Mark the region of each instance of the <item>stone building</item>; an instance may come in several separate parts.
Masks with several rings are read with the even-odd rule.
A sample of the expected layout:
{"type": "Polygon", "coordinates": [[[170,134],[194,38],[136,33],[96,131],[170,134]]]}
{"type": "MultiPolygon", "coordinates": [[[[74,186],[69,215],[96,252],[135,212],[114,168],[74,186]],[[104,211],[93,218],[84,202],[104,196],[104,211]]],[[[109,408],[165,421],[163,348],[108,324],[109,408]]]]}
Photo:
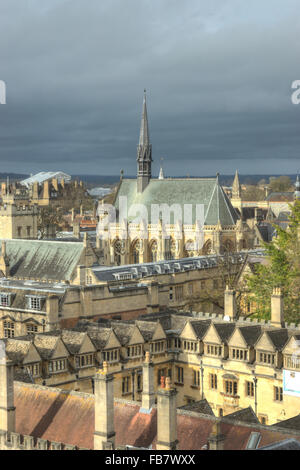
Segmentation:
{"type": "Polygon", "coordinates": [[[151,358],[147,352],[143,366],[143,397],[141,403],[130,400],[114,398],[114,377],[107,363],[103,363],[102,369],[98,369],[94,377],[95,390],[93,394],[74,392],[67,392],[60,389],[19,382],[14,382],[13,363],[1,356],[0,365],[0,450],[141,450],[245,450],[272,449],[277,446],[283,449],[299,449],[300,442],[299,415],[271,426],[260,424],[251,407],[246,408],[222,418],[217,418],[206,400],[201,400],[195,403],[178,408],[176,389],[169,378],[162,379],[157,391],[157,406],[154,402],[154,376],[151,358]]]}
{"type": "Polygon", "coordinates": [[[92,393],[94,373],[106,361],[115,380],[114,391],[115,397],[140,402],[143,408],[145,374],[143,363],[147,353],[151,355],[151,368],[154,378],[151,388],[152,404],[163,377],[170,377],[177,391],[177,406],[184,406],[206,399],[213,413],[220,418],[250,407],[263,425],[273,425],[280,421],[292,418],[299,407],[299,390],[284,391],[284,381],[299,374],[300,357],[298,347],[300,331],[296,325],[285,325],[283,317],[283,300],[280,290],[275,290],[272,297],[272,317],[270,322],[253,321],[243,318],[236,319],[235,293],[230,290],[225,290],[225,315],[165,312],[145,315],[133,321],[111,320],[100,320],[96,322],[80,322],[76,328],[31,334],[24,337],[5,340],[7,358],[14,364],[16,377],[39,384],[92,393]]]}
{"type": "Polygon", "coordinates": [[[9,240],[1,241],[0,273],[0,337],[8,337],[24,335],[31,331],[40,332],[58,328],[75,326],[79,319],[119,318],[132,319],[142,314],[156,312],[169,308],[193,308],[199,311],[213,311],[217,313],[223,311],[222,299],[224,287],[230,278],[238,276],[250,253],[240,253],[230,257],[224,268],[222,256],[210,255],[200,257],[137,265],[114,267],[99,266],[97,259],[100,250],[90,245],[89,238],[85,235],[83,242],[9,240]]]}
{"type": "Polygon", "coordinates": [[[219,177],[213,178],[164,178],[162,170],[158,178],[152,178],[152,146],[150,141],[146,101],[144,96],[142,119],[139,142],[137,150],[137,179],[127,179],[122,176],[115,196],[114,205],[116,213],[116,220],[107,225],[103,222],[107,215],[107,208],[100,206],[98,210],[99,218],[99,225],[98,234],[101,239],[105,255],[105,265],[119,265],[154,261],[196,256],[203,254],[229,252],[253,248],[254,231],[245,223],[241,219],[233,207],[219,182],[219,177]],[[138,223],[131,212],[136,205],[142,206],[146,212],[142,214],[138,223]],[[153,215],[154,205],[162,213],[166,205],[170,210],[169,215],[162,219],[153,215]],[[126,203],[127,209],[123,208],[126,203]]]}
{"type": "Polygon", "coordinates": [[[28,197],[24,193],[20,192],[21,193],[9,194],[5,194],[2,198],[2,203],[0,206],[0,238],[9,239],[32,239],[37,238],[38,232],[38,206],[30,204],[28,197]]]}

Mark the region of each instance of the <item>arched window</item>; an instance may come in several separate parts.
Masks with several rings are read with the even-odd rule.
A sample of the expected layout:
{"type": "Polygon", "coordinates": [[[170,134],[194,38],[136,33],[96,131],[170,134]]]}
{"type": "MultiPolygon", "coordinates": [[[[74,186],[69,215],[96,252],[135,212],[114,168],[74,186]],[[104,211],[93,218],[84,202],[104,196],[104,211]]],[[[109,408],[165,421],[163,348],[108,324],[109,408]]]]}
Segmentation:
{"type": "Polygon", "coordinates": [[[233,244],[232,240],[229,239],[225,240],[225,241],[223,245],[223,252],[226,253],[232,253],[234,250],[234,242],[233,244]]]}
{"type": "Polygon", "coordinates": [[[212,245],[211,240],[207,240],[204,245],[203,248],[203,254],[206,255],[211,254],[212,252],[212,245]]]}
{"type": "Polygon", "coordinates": [[[137,240],[132,244],[131,255],[131,259],[133,264],[138,264],[140,261],[140,244],[139,240],[137,240]]]}
{"type": "Polygon", "coordinates": [[[121,253],[122,247],[121,242],[118,238],[114,243],[114,263],[119,266],[121,263],[121,253]]]}
{"type": "Polygon", "coordinates": [[[157,260],[158,245],[156,240],[155,240],[150,243],[150,262],[156,262],[157,260]]]}

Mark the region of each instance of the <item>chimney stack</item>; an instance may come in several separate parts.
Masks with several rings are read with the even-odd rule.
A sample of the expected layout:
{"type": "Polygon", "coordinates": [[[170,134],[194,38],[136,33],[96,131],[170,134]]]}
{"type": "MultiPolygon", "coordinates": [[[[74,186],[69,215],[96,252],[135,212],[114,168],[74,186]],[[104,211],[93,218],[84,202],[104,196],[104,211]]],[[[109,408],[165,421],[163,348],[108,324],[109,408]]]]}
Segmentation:
{"type": "Polygon", "coordinates": [[[115,446],[114,417],[114,405],[113,374],[108,374],[108,366],[106,362],[103,362],[103,369],[98,371],[94,377],[95,403],[95,420],[94,443],[94,450],[114,450],[115,446]]]}
{"type": "Polygon", "coordinates": [[[15,432],[15,418],[14,395],[14,376],[13,365],[12,361],[6,359],[5,344],[3,341],[0,341],[0,433],[8,433],[15,432]]]}
{"type": "Polygon", "coordinates": [[[140,412],[149,413],[155,403],[154,384],[154,366],[152,360],[151,362],[150,354],[147,350],[145,357],[145,360],[143,364],[143,382],[142,403],[142,407],[140,412]]]}
{"type": "Polygon", "coordinates": [[[165,383],[161,382],[162,386],[158,389],[157,396],[158,399],[157,404],[157,441],[156,450],[176,450],[178,442],[177,439],[177,415],[176,398],[177,392],[175,388],[171,387],[171,382],[169,377],[166,377],[165,383]]]}
{"type": "Polygon", "coordinates": [[[211,434],[210,435],[208,439],[209,449],[210,450],[224,450],[224,445],[225,437],[221,432],[221,425],[220,421],[216,421],[213,425],[211,434]]]}
{"type": "Polygon", "coordinates": [[[226,289],[224,295],[224,316],[229,318],[228,319],[232,322],[236,317],[237,312],[236,299],[236,292],[233,290],[229,289],[228,285],[227,284],[226,289]]]}
{"type": "Polygon", "coordinates": [[[284,305],[283,294],[281,288],[273,288],[273,292],[271,298],[271,324],[272,326],[280,328],[284,327],[284,305]]]}

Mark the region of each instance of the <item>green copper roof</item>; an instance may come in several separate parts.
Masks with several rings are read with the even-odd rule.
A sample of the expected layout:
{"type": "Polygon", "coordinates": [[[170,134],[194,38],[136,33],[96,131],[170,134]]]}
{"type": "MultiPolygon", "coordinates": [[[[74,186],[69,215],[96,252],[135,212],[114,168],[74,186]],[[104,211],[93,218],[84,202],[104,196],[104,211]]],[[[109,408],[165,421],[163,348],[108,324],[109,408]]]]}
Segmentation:
{"type": "Polygon", "coordinates": [[[3,240],[0,242],[2,247],[2,242],[5,241],[6,245],[6,255],[9,265],[10,277],[25,278],[59,281],[70,280],[73,272],[77,264],[80,264],[80,258],[84,248],[82,242],[62,242],[35,240],[3,240]]]}
{"type": "MultiPolygon", "coordinates": [[[[227,225],[235,225],[238,217],[228,198],[219,184],[218,178],[176,179],[171,178],[162,180],[156,179],[151,179],[148,185],[142,193],[137,193],[137,181],[132,179],[125,179],[121,182],[116,199],[115,204],[117,211],[119,210],[119,198],[122,196],[127,196],[128,211],[132,204],[142,204],[146,206],[148,213],[148,222],[151,223],[151,204],[167,204],[171,207],[174,204],[179,204],[182,209],[182,214],[184,214],[183,208],[185,204],[193,204],[192,219],[192,223],[195,223],[196,217],[196,204],[204,204],[205,225],[217,225],[219,221],[223,226],[227,225]]],[[[172,211],[171,216],[170,223],[174,223],[172,211]]],[[[128,217],[129,220],[133,218],[128,217]]]]}

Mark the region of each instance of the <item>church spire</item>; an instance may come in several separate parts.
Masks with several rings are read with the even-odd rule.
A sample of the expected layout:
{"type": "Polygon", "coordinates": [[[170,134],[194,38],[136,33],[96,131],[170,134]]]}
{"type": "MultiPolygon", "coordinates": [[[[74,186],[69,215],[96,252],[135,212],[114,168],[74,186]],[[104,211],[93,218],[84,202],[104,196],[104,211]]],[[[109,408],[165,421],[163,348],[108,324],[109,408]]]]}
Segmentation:
{"type": "Polygon", "coordinates": [[[236,170],[236,171],[232,187],[232,197],[233,199],[237,199],[241,198],[241,187],[239,179],[238,170],[236,170]]]}
{"type": "Polygon", "coordinates": [[[152,149],[152,145],[150,143],[149,131],[147,111],[146,96],[146,90],[144,90],[143,108],[142,115],[140,134],[139,142],[137,150],[137,188],[138,192],[143,192],[150,180],[151,176],[152,149]]]}

